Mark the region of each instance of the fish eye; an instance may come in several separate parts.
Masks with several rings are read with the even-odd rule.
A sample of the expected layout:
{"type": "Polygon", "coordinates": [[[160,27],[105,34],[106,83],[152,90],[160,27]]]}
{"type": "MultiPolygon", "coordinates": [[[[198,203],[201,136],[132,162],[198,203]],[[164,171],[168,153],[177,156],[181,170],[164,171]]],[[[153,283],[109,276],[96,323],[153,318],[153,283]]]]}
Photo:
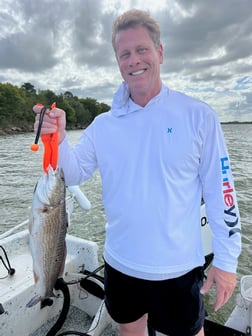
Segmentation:
{"type": "Polygon", "coordinates": [[[47,209],[49,208],[45,206],[42,210],[42,213],[47,213],[49,209],[47,209]]]}

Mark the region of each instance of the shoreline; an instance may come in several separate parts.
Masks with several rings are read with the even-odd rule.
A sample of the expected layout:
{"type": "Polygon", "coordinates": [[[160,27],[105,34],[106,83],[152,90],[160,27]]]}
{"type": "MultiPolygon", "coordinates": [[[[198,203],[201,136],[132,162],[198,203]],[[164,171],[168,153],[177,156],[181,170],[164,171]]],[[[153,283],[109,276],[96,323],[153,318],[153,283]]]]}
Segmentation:
{"type": "Polygon", "coordinates": [[[26,133],[33,132],[33,129],[32,128],[20,127],[13,126],[13,127],[4,128],[0,128],[0,136],[5,135],[12,135],[26,133]]]}
{"type": "MultiPolygon", "coordinates": [[[[0,136],[11,135],[21,134],[28,133],[34,133],[33,127],[25,127],[11,126],[13,127],[1,128],[0,129],[0,136]]],[[[65,129],[67,130],[81,130],[86,128],[88,126],[78,125],[73,125],[75,126],[70,126],[65,129]]]]}
{"type": "MultiPolygon", "coordinates": [[[[0,129],[0,136],[7,135],[12,135],[26,133],[32,133],[34,132],[33,127],[27,127],[29,126],[24,127],[14,126],[9,126],[11,127],[1,128],[0,129]]],[[[71,125],[73,126],[68,126],[66,130],[79,130],[84,129],[88,126],[86,125],[71,125]]],[[[231,124],[235,125],[240,124],[252,124],[252,121],[246,121],[242,122],[234,121],[232,122],[219,122],[222,124],[220,125],[231,124]]]]}

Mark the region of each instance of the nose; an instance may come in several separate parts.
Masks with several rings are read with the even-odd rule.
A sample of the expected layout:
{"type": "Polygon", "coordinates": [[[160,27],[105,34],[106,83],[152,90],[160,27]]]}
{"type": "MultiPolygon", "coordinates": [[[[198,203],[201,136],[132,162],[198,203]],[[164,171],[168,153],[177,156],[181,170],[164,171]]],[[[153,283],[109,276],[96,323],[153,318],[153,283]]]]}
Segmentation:
{"type": "Polygon", "coordinates": [[[132,52],[129,58],[129,66],[134,66],[140,63],[140,59],[138,54],[135,52],[133,54],[132,52]]]}

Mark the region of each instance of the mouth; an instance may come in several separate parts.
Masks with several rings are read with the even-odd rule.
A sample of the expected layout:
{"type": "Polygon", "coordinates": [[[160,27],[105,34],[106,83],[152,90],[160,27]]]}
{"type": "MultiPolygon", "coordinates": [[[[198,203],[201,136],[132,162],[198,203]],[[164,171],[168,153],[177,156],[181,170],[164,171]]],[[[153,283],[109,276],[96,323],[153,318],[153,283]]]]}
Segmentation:
{"type": "Polygon", "coordinates": [[[129,75],[134,76],[138,76],[142,74],[146,71],[146,69],[142,69],[137,71],[131,72],[130,71],[129,75]]]}

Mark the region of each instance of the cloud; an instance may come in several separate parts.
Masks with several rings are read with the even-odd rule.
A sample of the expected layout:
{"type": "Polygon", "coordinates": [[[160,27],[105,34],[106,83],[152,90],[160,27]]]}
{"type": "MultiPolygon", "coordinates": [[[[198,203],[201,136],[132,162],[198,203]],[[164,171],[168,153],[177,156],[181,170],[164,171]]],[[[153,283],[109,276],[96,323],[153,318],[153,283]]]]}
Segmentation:
{"type": "Polygon", "coordinates": [[[158,0],[154,2],[149,0],[120,1],[114,0],[33,0],[2,0],[0,11],[0,81],[21,85],[25,82],[30,82],[38,89],[50,89],[58,93],[66,91],[71,91],[80,97],[88,96],[110,104],[113,94],[121,80],[111,45],[111,28],[114,18],[120,13],[130,8],[148,9],[160,25],[165,59],[162,68],[162,78],[168,86],[194,95],[210,104],[217,112],[221,120],[240,119],[252,120],[252,104],[251,100],[252,84],[252,55],[251,51],[252,39],[252,0],[214,0],[210,1],[194,0],[190,1],[184,0],[158,0]]]}

